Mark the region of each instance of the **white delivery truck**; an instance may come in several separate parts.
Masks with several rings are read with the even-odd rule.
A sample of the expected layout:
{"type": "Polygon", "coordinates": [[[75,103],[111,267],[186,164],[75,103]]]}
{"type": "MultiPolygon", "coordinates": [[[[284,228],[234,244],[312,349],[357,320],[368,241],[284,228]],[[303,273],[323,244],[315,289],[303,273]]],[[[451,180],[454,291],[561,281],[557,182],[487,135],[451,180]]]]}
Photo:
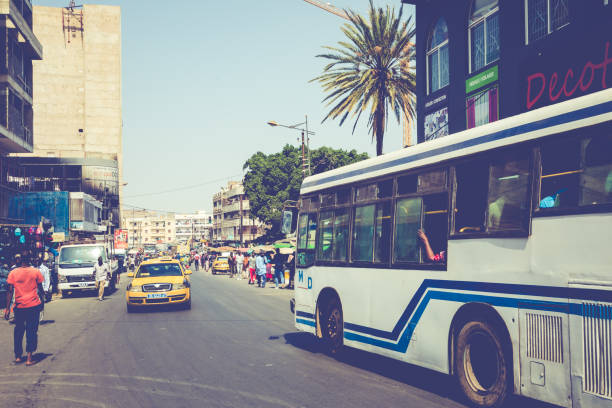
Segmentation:
{"type": "Polygon", "coordinates": [[[77,291],[84,291],[95,290],[94,266],[100,256],[108,266],[111,273],[111,279],[106,281],[106,286],[109,290],[114,291],[116,286],[118,270],[118,263],[115,256],[111,252],[104,243],[79,244],[65,245],[60,248],[57,265],[58,271],[58,287],[63,298],[77,291]]]}

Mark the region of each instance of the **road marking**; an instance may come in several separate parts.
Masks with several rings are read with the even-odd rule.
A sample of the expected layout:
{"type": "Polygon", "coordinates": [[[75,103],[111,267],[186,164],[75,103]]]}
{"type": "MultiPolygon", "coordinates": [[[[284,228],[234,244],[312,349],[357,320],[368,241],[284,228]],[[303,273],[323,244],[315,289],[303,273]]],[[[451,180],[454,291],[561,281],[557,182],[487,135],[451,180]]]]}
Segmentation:
{"type": "Polygon", "coordinates": [[[11,398],[14,404],[14,398],[21,398],[43,400],[56,400],[64,402],[75,403],[90,406],[102,408],[107,408],[106,404],[94,401],[89,401],[71,398],[63,397],[56,397],[44,395],[40,396],[33,395],[29,394],[25,395],[16,393],[10,393],[2,392],[0,394],[0,398],[11,398]]]}
{"type": "MultiPolygon", "coordinates": [[[[256,399],[267,403],[289,408],[296,406],[284,401],[273,397],[247,392],[206,384],[196,383],[184,381],[177,381],[141,376],[124,376],[113,374],[68,373],[42,373],[36,374],[0,374],[0,377],[14,377],[18,376],[25,377],[43,377],[37,383],[44,385],[71,386],[73,385],[100,388],[112,388],[123,391],[130,391],[130,387],[120,386],[101,386],[97,384],[66,382],[47,382],[44,377],[57,377],[112,378],[124,381],[129,380],[158,383],[177,386],[182,386],[198,388],[205,390],[214,391],[239,395],[247,399],[256,399]]],[[[1,381],[0,385],[12,385],[14,384],[23,385],[23,382],[13,381],[1,381]]],[[[145,390],[137,390],[152,393],[156,393],[155,391],[145,390]]],[[[177,394],[181,397],[185,397],[185,394],[177,394]]]]}

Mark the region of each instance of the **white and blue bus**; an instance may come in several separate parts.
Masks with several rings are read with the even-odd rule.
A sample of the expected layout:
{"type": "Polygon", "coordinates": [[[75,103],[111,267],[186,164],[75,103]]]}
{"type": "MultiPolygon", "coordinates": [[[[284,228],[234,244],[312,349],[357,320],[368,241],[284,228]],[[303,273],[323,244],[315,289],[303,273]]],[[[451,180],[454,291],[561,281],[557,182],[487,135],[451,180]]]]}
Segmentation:
{"type": "Polygon", "coordinates": [[[513,393],[567,407],[612,407],[612,89],[606,90],[512,117],[304,179],[302,183],[298,218],[295,295],[295,326],[318,336],[332,353],[343,346],[362,349],[455,376],[466,397],[477,406],[492,407],[501,405],[507,395],[513,393]]]}

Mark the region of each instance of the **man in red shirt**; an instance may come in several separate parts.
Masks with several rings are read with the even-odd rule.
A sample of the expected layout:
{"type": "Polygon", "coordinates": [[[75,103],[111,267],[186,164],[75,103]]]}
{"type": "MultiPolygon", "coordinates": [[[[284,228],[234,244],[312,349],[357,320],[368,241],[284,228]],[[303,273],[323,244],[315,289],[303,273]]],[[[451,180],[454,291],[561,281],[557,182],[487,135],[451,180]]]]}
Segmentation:
{"type": "Polygon", "coordinates": [[[37,348],[38,335],[37,334],[41,309],[42,305],[41,294],[44,293],[42,285],[44,279],[41,273],[38,269],[29,266],[28,261],[25,256],[21,257],[20,265],[9,273],[7,280],[9,287],[5,312],[5,319],[8,319],[10,312],[9,307],[14,289],[14,299],[15,305],[14,314],[15,318],[14,339],[15,364],[23,362],[23,342],[24,332],[26,335],[26,348],[27,356],[26,365],[30,366],[36,363],[32,359],[32,354],[37,348]]]}

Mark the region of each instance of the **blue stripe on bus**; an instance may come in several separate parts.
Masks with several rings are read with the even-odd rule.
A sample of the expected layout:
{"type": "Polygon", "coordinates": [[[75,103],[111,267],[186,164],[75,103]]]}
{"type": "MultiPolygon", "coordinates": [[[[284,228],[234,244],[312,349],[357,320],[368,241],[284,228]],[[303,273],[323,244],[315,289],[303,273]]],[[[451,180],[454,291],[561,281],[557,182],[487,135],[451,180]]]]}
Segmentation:
{"type": "Polygon", "coordinates": [[[314,321],[297,318],[296,319],[296,323],[298,323],[306,325],[313,327],[317,326],[316,325],[314,321]]]}
{"type": "Polygon", "coordinates": [[[392,331],[387,331],[351,323],[345,322],[344,327],[349,330],[394,341],[398,338],[423,296],[428,289],[466,290],[480,292],[508,294],[580,300],[612,302],[612,290],[587,289],[563,287],[512,284],[460,281],[432,280],[426,279],[422,283],[400,317],[392,331]]]}
{"type": "Polygon", "coordinates": [[[309,313],[301,311],[297,311],[296,309],[296,316],[305,317],[305,318],[314,319],[314,314],[309,313]]]}
{"type": "Polygon", "coordinates": [[[302,188],[308,188],[372,172],[390,168],[400,165],[438,155],[452,152],[469,147],[515,136],[521,134],[526,133],[583,119],[598,115],[612,112],[612,101],[611,101],[570,112],[521,125],[467,140],[454,144],[407,156],[386,162],[375,164],[365,168],[351,171],[341,174],[325,177],[318,180],[307,181],[302,184],[302,188]]]}
{"type": "Polygon", "coordinates": [[[582,315],[583,311],[582,305],[561,302],[543,301],[533,300],[464,293],[436,291],[432,290],[427,293],[413,315],[398,342],[396,343],[364,336],[356,333],[344,332],[344,338],[348,340],[355,341],[402,353],[406,352],[408,345],[412,338],[414,331],[430,300],[441,300],[465,303],[472,302],[478,302],[490,304],[494,306],[504,307],[519,308],[533,310],[553,311],[563,313],[582,315]]]}

